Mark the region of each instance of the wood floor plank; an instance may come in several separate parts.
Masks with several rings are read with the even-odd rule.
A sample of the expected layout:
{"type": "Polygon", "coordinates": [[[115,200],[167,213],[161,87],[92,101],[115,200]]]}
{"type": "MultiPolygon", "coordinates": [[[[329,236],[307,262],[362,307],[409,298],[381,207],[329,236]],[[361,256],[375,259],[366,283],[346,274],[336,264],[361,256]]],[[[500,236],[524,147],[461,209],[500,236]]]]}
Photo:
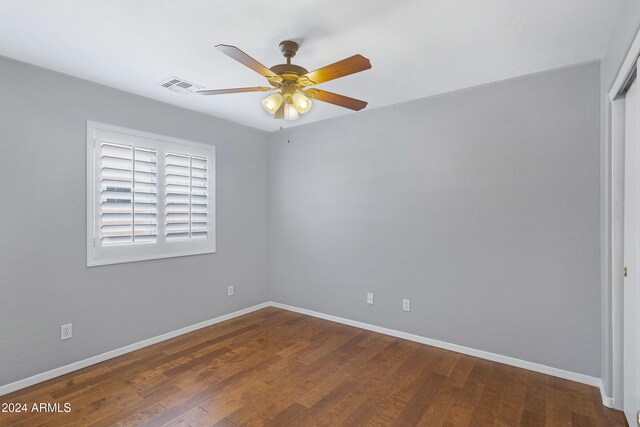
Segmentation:
{"type": "Polygon", "coordinates": [[[360,329],[270,307],[189,333],[30,387],[0,398],[0,402],[11,402],[71,404],[71,413],[0,413],[0,427],[84,426],[181,426],[185,427],[286,426],[438,426],[442,427],[479,426],[626,426],[622,413],[603,406],[597,388],[360,329]]]}
{"type": "Polygon", "coordinates": [[[438,374],[431,374],[420,387],[409,402],[405,406],[395,421],[396,425],[411,426],[416,426],[418,423],[429,406],[437,396],[446,380],[446,377],[438,374]]]}
{"type": "Polygon", "coordinates": [[[417,425],[423,427],[438,427],[443,425],[447,416],[455,401],[459,388],[449,385],[445,383],[436,397],[423,413],[417,425]]]}
{"type": "Polygon", "coordinates": [[[319,401],[310,408],[309,409],[300,420],[295,420],[293,425],[306,426],[311,426],[315,424],[317,420],[321,415],[326,413],[334,407],[337,402],[338,402],[346,395],[356,387],[356,383],[352,381],[345,381],[337,387],[332,390],[328,393],[319,401]]]}
{"type": "MultiPolygon", "coordinates": [[[[523,427],[541,427],[546,425],[546,416],[538,413],[527,410],[524,410],[521,415],[521,419],[520,424],[523,427]]],[[[580,424],[571,424],[577,426],[583,426],[580,424]]]]}
{"type": "MultiPolygon", "coordinates": [[[[502,427],[518,427],[520,423],[522,408],[513,405],[507,402],[503,399],[500,403],[498,413],[496,419],[496,425],[502,427]]],[[[547,419],[549,419],[549,414],[547,411],[547,419]]]]}
{"type": "Polygon", "coordinates": [[[485,385],[483,391],[478,401],[475,409],[473,415],[474,422],[480,425],[495,425],[505,387],[501,384],[490,383],[485,385]]]}
{"type": "Polygon", "coordinates": [[[296,420],[302,418],[308,412],[308,408],[298,403],[295,402],[290,404],[287,408],[279,413],[274,417],[267,421],[264,425],[266,427],[275,427],[288,426],[295,425],[296,420]]]}
{"type": "Polygon", "coordinates": [[[391,425],[394,424],[405,408],[419,391],[424,383],[434,374],[436,361],[443,355],[431,347],[426,347],[418,351],[423,356],[419,358],[418,369],[414,373],[403,378],[404,381],[394,384],[394,387],[387,396],[379,405],[370,422],[374,420],[383,424],[391,425]]]}
{"type": "Polygon", "coordinates": [[[472,421],[473,411],[466,407],[454,404],[447,416],[444,423],[443,422],[443,427],[465,427],[470,425],[472,421]]]}
{"type": "MultiPolygon", "coordinates": [[[[233,427],[237,426],[235,423],[230,420],[226,418],[223,418],[223,419],[212,425],[212,427],[233,427]]],[[[210,425],[208,424],[202,424],[205,425],[210,425]]]]}
{"type": "Polygon", "coordinates": [[[462,388],[475,364],[476,360],[470,356],[464,355],[460,355],[452,371],[449,375],[449,384],[455,387],[462,388]]]}

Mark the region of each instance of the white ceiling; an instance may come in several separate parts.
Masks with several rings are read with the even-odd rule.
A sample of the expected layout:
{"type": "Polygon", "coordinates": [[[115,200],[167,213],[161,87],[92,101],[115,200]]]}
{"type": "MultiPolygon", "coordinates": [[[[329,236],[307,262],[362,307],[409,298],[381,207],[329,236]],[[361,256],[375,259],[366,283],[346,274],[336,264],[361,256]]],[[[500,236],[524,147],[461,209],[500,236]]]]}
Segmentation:
{"type": "Polygon", "coordinates": [[[267,131],[356,112],[316,101],[312,110],[295,123],[275,120],[262,109],[260,101],[266,94],[256,93],[210,96],[175,93],[157,86],[161,80],[176,76],[212,89],[264,85],[266,80],[213,48],[218,43],[235,45],[269,67],[284,61],[277,46],[282,39],[294,39],[302,44],[293,62],[312,70],[357,53],[370,58],[373,69],[323,84],[320,88],[368,101],[369,109],[567,65],[600,59],[606,47],[621,0],[383,0],[266,1],[262,0],[223,1],[205,0],[0,0],[0,54],[23,61],[267,131]]]}

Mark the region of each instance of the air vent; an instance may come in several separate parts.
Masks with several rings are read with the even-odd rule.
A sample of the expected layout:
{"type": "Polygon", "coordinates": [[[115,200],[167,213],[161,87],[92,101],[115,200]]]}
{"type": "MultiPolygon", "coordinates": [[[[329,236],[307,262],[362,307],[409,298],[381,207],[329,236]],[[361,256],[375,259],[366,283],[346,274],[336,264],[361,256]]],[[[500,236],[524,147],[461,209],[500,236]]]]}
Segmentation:
{"type": "Polygon", "coordinates": [[[163,87],[175,92],[180,93],[196,93],[197,91],[205,89],[204,87],[187,81],[174,76],[159,83],[159,86],[163,87]]]}

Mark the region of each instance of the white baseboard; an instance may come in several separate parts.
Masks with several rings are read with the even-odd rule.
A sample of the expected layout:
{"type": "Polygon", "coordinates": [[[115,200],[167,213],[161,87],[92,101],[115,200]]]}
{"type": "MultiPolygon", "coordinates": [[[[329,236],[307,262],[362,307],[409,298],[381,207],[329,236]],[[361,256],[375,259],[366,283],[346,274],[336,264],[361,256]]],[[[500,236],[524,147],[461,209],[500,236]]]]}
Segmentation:
{"type": "Polygon", "coordinates": [[[601,379],[536,363],[449,343],[395,330],[335,316],[276,302],[267,302],[227,314],[151,338],[104,353],[58,368],[29,377],[0,387],[0,396],[7,394],[104,361],[184,334],[270,306],[303,314],[363,329],[456,352],[521,368],[598,387],[600,390],[603,404],[608,407],[613,408],[613,398],[606,396],[601,379]]]}
{"type": "Polygon", "coordinates": [[[319,318],[367,330],[440,348],[484,359],[509,365],[557,377],[597,387],[600,389],[603,404],[608,407],[613,408],[613,399],[605,395],[602,379],[590,376],[519,359],[450,343],[365,323],[280,303],[274,302],[270,302],[271,306],[319,318]]]}
{"type": "Polygon", "coordinates": [[[107,352],[48,371],[8,384],[0,386],[0,396],[8,394],[13,392],[33,385],[104,361],[139,349],[154,344],[227,320],[270,306],[270,303],[266,302],[230,313],[208,320],[176,330],[107,352]]]}
{"type": "Polygon", "coordinates": [[[602,401],[603,405],[607,406],[609,408],[615,409],[614,401],[613,397],[611,397],[607,396],[605,391],[604,384],[601,379],[599,386],[602,401]]]}

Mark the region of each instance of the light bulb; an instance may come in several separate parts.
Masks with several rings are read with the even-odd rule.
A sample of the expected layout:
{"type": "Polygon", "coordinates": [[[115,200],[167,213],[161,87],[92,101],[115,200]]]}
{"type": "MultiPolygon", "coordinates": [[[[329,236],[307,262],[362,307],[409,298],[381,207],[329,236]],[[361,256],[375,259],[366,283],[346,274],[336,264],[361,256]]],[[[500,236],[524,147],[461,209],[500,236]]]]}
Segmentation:
{"type": "Polygon", "coordinates": [[[312,103],[310,99],[301,93],[295,93],[292,97],[292,101],[296,109],[300,114],[304,114],[311,109],[312,103]]]}
{"type": "Polygon", "coordinates": [[[295,108],[294,104],[288,103],[286,103],[284,107],[284,119],[287,120],[295,120],[299,118],[299,114],[297,109],[295,108]]]}
{"type": "Polygon", "coordinates": [[[271,114],[274,115],[281,105],[283,101],[283,96],[279,93],[275,93],[263,99],[262,104],[266,111],[271,114]]]}

